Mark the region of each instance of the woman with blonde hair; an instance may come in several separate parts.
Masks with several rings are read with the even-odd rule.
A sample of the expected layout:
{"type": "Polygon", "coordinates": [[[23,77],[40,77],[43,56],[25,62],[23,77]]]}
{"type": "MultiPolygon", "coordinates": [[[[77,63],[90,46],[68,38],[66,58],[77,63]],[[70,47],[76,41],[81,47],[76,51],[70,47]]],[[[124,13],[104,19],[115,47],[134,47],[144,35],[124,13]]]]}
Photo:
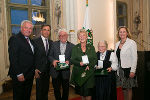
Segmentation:
{"type": "Polygon", "coordinates": [[[126,96],[127,100],[132,100],[132,87],[136,87],[137,86],[137,82],[135,76],[137,64],[137,46],[135,41],[131,39],[131,35],[128,28],[125,26],[121,26],[118,28],[118,32],[117,37],[119,41],[116,43],[115,50],[115,54],[117,55],[118,61],[119,70],[117,72],[117,86],[121,86],[123,88],[124,96],[125,98],[126,96]]]}
{"type": "Polygon", "coordinates": [[[75,46],[74,47],[72,50],[71,61],[73,65],[73,69],[71,78],[71,82],[75,85],[75,89],[76,93],[82,96],[82,100],[92,100],[93,88],[95,84],[94,79],[94,67],[96,63],[97,59],[95,50],[94,46],[93,46],[89,44],[87,44],[87,34],[86,30],[82,29],[80,29],[77,34],[78,38],[80,42],[80,43],[75,46]]]}

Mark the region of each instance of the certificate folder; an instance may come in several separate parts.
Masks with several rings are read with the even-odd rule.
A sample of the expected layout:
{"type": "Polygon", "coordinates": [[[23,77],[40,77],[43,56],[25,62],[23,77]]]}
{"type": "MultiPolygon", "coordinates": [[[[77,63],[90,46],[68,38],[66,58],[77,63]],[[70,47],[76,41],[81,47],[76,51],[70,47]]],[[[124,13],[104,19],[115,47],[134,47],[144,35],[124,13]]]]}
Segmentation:
{"type": "Polygon", "coordinates": [[[107,69],[96,69],[95,71],[95,75],[108,75],[108,73],[107,69]]]}
{"type": "Polygon", "coordinates": [[[69,68],[69,65],[65,63],[57,63],[56,70],[61,70],[69,68]]]}
{"type": "Polygon", "coordinates": [[[74,70],[73,70],[71,78],[71,83],[77,86],[81,86],[80,87],[90,78],[90,76],[94,73],[89,70],[84,71],[86,70],[84,69],[81,70],[76,71],[74,70]]]}

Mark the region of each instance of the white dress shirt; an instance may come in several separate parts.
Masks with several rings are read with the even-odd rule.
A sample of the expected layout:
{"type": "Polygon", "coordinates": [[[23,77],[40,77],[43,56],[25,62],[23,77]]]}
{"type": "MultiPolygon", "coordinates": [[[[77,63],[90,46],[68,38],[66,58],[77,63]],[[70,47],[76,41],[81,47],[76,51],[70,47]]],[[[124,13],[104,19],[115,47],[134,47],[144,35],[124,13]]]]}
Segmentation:
{"type": "MultiPolygon", "coordinates": [[[[46,38],[41,35],[41,36],[45,49],[46,52],[46,43],[45,39],[47,39],[48,42],[48,38],[46,38]]],[[[49,42],[48,44],[48,50],[49,48],[49,42]]]]}
{"type": "Polygon", "coordinates": [[[30,40],[29,37],[25,37],[27,39],[28,38],[28,41],[30,45],[32,51],[34,54],[34,49],[33,45],[32,45],[30,40]]]}

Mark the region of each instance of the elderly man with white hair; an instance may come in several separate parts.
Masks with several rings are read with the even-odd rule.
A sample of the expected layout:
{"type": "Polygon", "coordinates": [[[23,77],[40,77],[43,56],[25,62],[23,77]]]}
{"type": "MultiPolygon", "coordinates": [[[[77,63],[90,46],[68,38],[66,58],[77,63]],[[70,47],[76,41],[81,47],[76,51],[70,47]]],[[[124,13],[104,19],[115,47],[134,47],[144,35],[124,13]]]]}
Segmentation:
{"type": "Polygon", "coordinates": [[[60,29],[58,32],[59,36],[59,40],[54,42],[53,42],[49,55],[49,59],[52,64],[52,66],[50,68],[50,74],[52,77],[52,83],[54,88],[54,92],[56,100],[68,100],[69,90],[69,85],[70,71],[70,67],[69,69],[70,63],[70,59],[71,57],[72,47],[75,45],[71,43],[66,39],[68,39],[68,35],[66,30],[64,29],[60,29]],[[61,85],[63,90],[62,95],[61,94],[60,89],[61,85]]]}
{"type": "Polygon", "coordinates": [[[10,38],[8,42],[9,49],[8,47],[9,56],[10,66],[8,74],[12,79],[13,85],[13,100],[30,100],[30,98],[33,82],[35,65],[34,64],[34,44],[32,40],[31,41],[30,36],[31,34],[33,29],[33,25],[31,21],[27,20],[23,20],[21,23],[21,30],[18,34],[11,37],[10,38]]]}

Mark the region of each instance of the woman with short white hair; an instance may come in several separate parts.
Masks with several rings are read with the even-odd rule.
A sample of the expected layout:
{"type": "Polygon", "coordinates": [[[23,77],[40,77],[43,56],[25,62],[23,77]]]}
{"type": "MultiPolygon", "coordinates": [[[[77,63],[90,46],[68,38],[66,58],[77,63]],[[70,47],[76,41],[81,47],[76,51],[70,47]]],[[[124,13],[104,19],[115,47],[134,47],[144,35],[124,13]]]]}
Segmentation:
{"type": "Polygon", "coordinates": [[[107,41],[103,40],[98,43],[98,48],[97,57],[98,59],[95,72],[95,80],[96,86],[95,93],[96,91],[95,95],[96,95],[94,100],[115,100],[117,99],[116,92],[116,85],[115,70],[117,70],[117,63],[116,65],[115,60],[114,53],[112,51],[108,50],[107,51],[108,46],[107,41]]]}

